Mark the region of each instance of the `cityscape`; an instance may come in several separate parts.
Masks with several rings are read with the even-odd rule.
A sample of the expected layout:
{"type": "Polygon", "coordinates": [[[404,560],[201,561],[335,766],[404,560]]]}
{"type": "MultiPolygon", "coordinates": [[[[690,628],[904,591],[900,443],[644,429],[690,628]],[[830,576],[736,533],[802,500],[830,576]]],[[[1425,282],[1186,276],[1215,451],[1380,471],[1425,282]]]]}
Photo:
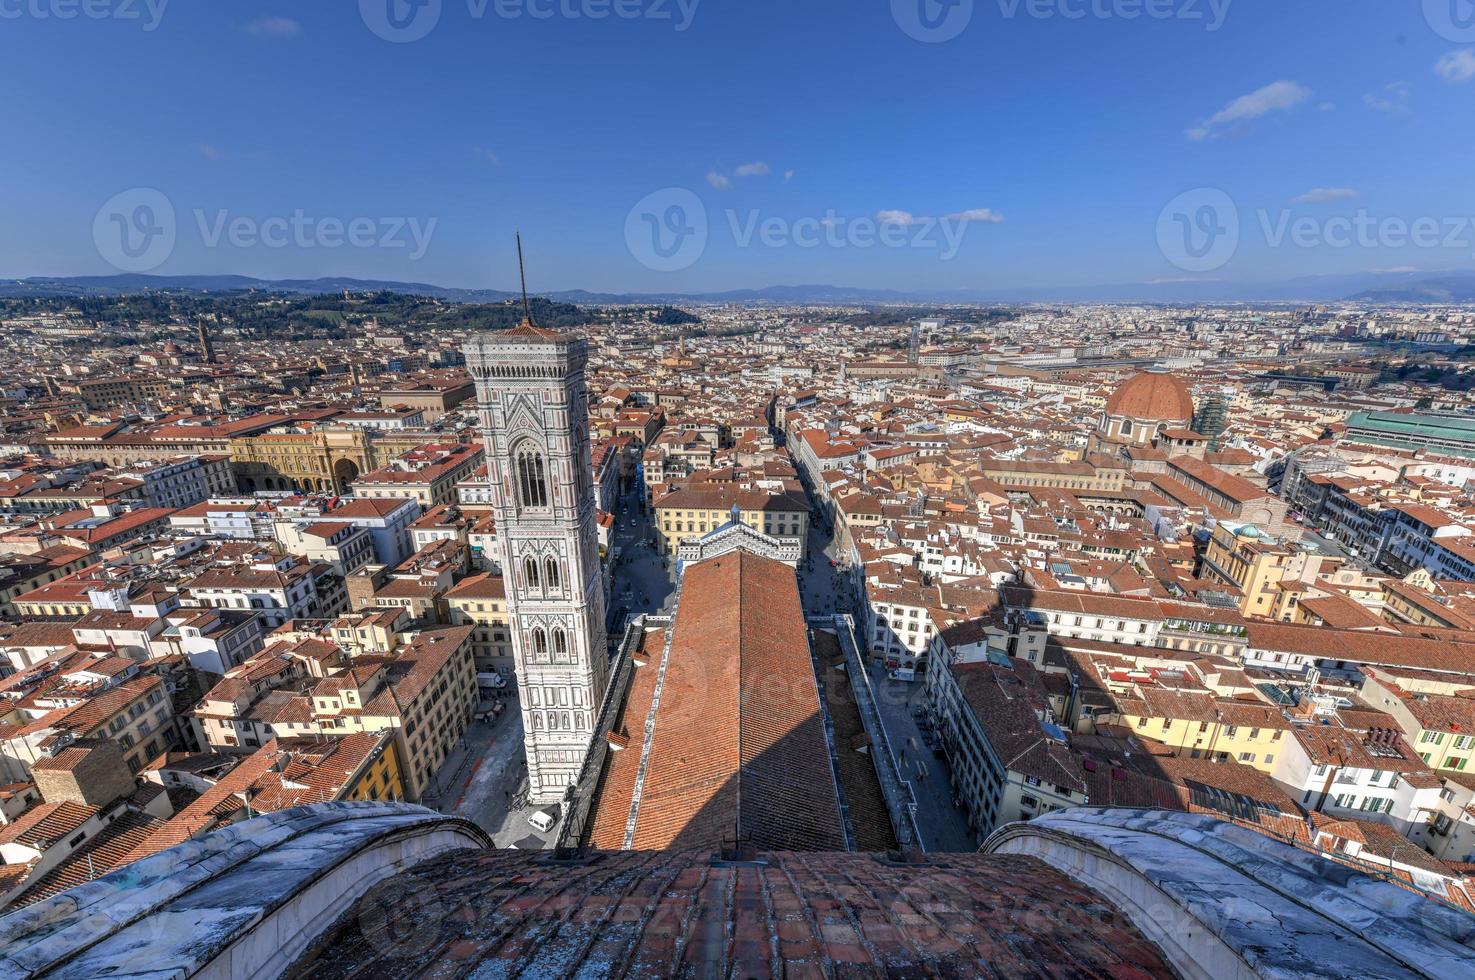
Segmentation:
{"type": "Polygon", "coordinates": [[[0,977],[849,977],[1475,978],[1475,217],[1466,175],[1475,36],[1464,0],[1405,11],[1349,0],[1355,20],[1307,42],[1312,13],[1218,2],[892,0],[860,13],[658,0],[467,3],[367,0],[342,12],[33,0],[1,10],[21,87],[63,64],[91,84],[142,51],[122,93],[68,79],[15,110],[22,129],[53,138],[15,148],[16,187],[0,194],[0,341],[0,977]],[[1058,54],[1087,90],[1073,96],[1036,63],[1058,54]],[[1356,42],[1373,54],[1350,76],[1335,50],[1356,42]],[[931,102],[899,95],[936,76],[931,102]],[[75,150],[110,143],[106,164],[75,150]]]}

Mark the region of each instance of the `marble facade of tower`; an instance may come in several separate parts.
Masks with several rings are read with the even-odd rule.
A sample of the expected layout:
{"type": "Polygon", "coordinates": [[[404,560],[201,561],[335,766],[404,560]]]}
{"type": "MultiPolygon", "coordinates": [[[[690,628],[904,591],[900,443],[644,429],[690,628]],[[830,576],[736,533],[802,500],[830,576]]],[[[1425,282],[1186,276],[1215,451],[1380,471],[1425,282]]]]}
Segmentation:
{"type": "Polygon", "coordinates": [[[529,319],[516,329],[479,335],[464,350],[476,387],[509,612],[524,727],[531,801],[536,804],[558,802],[580,773],[607,682],[608,656],[594,501],[585,372],[586,346],[581,338],[538,328],[529,319]]]}

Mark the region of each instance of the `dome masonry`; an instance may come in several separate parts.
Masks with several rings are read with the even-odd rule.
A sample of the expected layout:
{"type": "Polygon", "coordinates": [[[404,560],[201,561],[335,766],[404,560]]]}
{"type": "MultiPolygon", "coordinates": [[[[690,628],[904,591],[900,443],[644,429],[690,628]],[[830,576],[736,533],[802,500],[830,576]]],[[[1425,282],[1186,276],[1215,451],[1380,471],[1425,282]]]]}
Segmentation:
{"type": "Polygon", "coordinates": [[[1106,415],[1141,420],[1192,422],[1194,411],[1192,396],[1182,380],[1166,372],[1150,371],[1135,375],[1112,394],[1106,404],[1106,415]]]}

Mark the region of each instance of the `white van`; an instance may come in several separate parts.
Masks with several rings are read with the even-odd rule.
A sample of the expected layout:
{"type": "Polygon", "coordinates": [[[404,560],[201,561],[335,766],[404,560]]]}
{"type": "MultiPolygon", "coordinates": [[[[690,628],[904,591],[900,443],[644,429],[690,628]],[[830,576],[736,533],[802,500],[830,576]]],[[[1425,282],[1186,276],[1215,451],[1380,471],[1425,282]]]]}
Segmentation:
{"type": "Polygon", "coordinates": [[[532,828],[540,833],[546,833],[551,830],[557,821],[557,812],[555,808],[535,810],[529,817],[529,823],[532,828]]]}

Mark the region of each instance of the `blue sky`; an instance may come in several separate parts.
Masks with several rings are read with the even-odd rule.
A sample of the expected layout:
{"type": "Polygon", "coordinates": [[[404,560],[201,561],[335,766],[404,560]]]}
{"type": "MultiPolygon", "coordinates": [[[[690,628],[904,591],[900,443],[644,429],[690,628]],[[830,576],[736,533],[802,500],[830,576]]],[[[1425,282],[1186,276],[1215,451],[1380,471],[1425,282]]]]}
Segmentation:
{"type": "Polygon", "coordinates": [[[174,213],[172,244],[133,267],[162,274],[237,273],[268,277],[361,276],[504,288],[513,286],[512,228],[524,229],[534,289],[709,290],[804,282],[926,290],[1071,285],[1205,278],[1253,281],[1316,273],[1475,268],[1475,180],[1475,35],[1438,11],[1475,12],[1464,0],[1218,0],[1102,0],[975,0],[957,37],[936,44],[907,35],[924,0],[672,0],[444,0],[433,30],[413,43],[387,42],[367,26],[400,0],[320,3],[201,0],[144,0],[89,0],[97,16],[56,17],[83,0],[0,0],[0,75],[7,146],[0,158],[0,275],[102,274],[130,264],[105,239],[136,213],[139,188],[160,192],[174,213]],[[1231,202],[1241,226],[1233,253],[1200,263],[1177,252],[1168,203],[1188,191],[1187,228],[1202,217],[1201,189],[1231,202]],[[668,213],[671,188],[706,214],[706,242],[662,269],[638,240],[668,213]],[[1438,243],[1409,244],[1387,228],[1424,219],[1439,224],[1438,243]],[[1376,231],[1341,248],[1333,219],[1361,214],[1376,231]],[[1311,222],[1296,242],[1273,233],[1292,219],[1311,222]],[[1122,16],[1147,5],[1196,19],[1122,16]],[[631,209],[654,194],[659,215],[644,220],[631,209]],[[618,6],[628,16],[568,17],[618,6]],[[341,240],[357,220],[356,243],[341,240]]]}

